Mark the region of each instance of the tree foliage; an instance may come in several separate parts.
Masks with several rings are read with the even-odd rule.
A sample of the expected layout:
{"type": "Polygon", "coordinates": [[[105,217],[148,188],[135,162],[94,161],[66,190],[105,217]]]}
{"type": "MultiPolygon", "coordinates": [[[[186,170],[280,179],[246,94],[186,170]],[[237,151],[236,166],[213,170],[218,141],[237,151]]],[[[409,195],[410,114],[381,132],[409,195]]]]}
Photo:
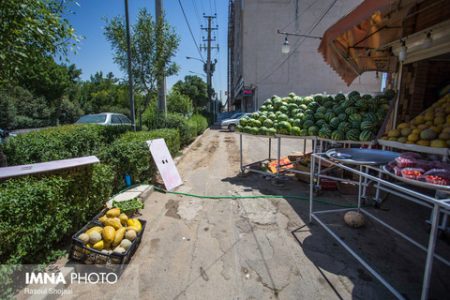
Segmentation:
{"type": "Polygon", "coordinates": [[[207,85],[199,76],[187,75],[182,82],[182,79],[174,84],[173,89],[177,91],[181,94],[188,96],[192,100],[194,108],[197,111],[201,110],[205,108],[208,102],[207,85]]]}
{"type": "Polygon", "coordinates": [[[167,99],[167,110],[172,113],[178,113],[185,116],[189,116],[192,114],[193,110],[192,100],[186,95],[182,94],[176,90],[173,90],[168,94],[167,99]]]}
{"type": "Polygon", "coordinates": [[[59,54],[63,56],[67,53],[69,45],[75,45],[78,39],[73,28],[68,21],[63,15],[67,10],[72,1],[54,0],[10,0],[1,2],[0,17],[0,84],[10,83],[22,76],[23,72],[28,71],[29,67],[38,61],[47,57],[59,54]]]}
{"type": "MultiPolygon", "coordinates": [[[[157,88],[157,78],[161,75],[170,76],[178,73],[178,67],[172,60],[177,50],[179,43],[179,38],[172,27],[167,23],[160,21],[156,22],[151,15],[146,9],[141,9],[138,14],[136,23],[132,25],[130,29],[131,41],[131,53],[132,59],[131,66],[135,89],[137,93],[142,93],[145,97],[143,102],[139,111],[139,116],[145,110],[150,102],[155,96],[157,88]]],[[[105,29],[105,36],[111,44],[114,54],[114,60],[119,66],[122,71],[127,72],[128,68],[127,61],[127,49],[125,20],[121,15],[107,21],[105,29]]]]}

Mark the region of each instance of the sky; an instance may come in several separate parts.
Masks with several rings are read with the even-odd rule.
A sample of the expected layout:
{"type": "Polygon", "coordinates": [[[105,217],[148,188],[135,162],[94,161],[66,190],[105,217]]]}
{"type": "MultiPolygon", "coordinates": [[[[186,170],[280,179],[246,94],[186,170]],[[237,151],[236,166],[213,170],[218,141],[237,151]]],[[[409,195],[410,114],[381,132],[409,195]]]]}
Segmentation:
{"type": "MultiPolygon", "coordinates": [[[[82,70],[82,80],[88,80],[97,70],[106,73],[111,72],[119,78],[126,79],[126,74],[120,71],[118,67],[113,61],[113,52],[110,44],[104,36],[105,19],[110,19],[119,15],[124,16],[124,0],[77,0],[78,5],[74,4],[69,8],[74,12],[67,17],[77,34],[83,36],[75,53],[69,54],[69,62],[74,64],[82,70]]],[[[219,45],[220,51],[212,50],[212,58],[218,60],[213,79],[213,87],[217,92],[222,91],[222,97],[225,102],[224,92],[227,87],[227,34],[228,0],[180,0],[195,38],[199,46],[205,44],[201,39],[206,36],[206,30],[200,30],[200,26],[206,27],[206,20],[202,14],[211,15],[218,14],[214,24],[219,27],[215,32],[216,40],[213,45],[219,45]]],[[[186,56],[201,58],[199,54],[190,33],[179,4],[178,0],[163,0],[163,5],[167,22],[171,24],[180,39],[180,45],[177,53],[173,60],[181,67],[178,74],[167,78],[167,86],[169,90],[173,84],[187,75],[197,75],[190,72],[198,73],[206,81],[203,70],[203,65],[200,61],[186,59],[186,56]]],[[[142,8],[147,8],[154,16],[155,8],[155,0],[129,0],[130,23],[134,24],[138,11],[142,8]]],[[[206,59],[206,51],[200,51],[204,59],[206,59]]]]}

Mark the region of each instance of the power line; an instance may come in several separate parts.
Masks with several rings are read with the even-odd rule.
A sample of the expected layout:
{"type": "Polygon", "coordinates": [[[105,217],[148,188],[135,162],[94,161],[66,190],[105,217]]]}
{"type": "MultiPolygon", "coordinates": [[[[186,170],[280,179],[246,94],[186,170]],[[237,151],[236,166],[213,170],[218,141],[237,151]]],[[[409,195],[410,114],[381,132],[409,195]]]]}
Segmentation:
{"type": "Polygon", "coordinates": [[[182,11],[184,18],[186,22],[192,38],[197,49],[198,53],[199,54],[201,59],[204,60],[202,54],[195,38],[192,31],[190,24],[188,20],[184,9],[180,0],[178,0],[178,2],[182,11]]]}
{"type": "Polygon", "coordinates": [[[213,14],[211,0],[209,0],[210,14],[212,15],[213,14]]]}
{"type": "MultiPolygon", "coordinates": [[[[258,82],[261,82],[265,80],[275,73],[282,66],[286,63],[289,59],[298,49],[303,43],[306,39],[307,38],[303,38],[303,39],[298,41],[295,47],[281,63],[276,67],[267,75],[261,80],[258,80],[258,82]]],[[[315,29],[322,21],[323,19],[329,12],[336,3],[339,0],[334,0],[333,2],[328,8],[325,12],[313,26],[309,31],[308,34],[311,34],[315,29]]]]}
{"type": "Polygon", "coordinates": [[[194,0],[192,0],[193,8],[194,6],[194,11],[196,15],[199,22],[199,25],[201,25],[201,19],[197,8],[196,1],[194,0]]]}

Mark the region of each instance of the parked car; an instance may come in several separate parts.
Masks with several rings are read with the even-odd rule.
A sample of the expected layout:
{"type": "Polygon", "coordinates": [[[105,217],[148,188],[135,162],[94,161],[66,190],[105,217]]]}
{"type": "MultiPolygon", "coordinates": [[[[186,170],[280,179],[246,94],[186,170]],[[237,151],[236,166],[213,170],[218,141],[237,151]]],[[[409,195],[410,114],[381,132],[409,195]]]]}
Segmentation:
{"type": "Polygon", "coordinates": [[[221,123],[221,127],[223,128],[227,128],[229,131],[234,132],[238,124],[240,119],[245,116],[249,114],[247,113],[240,112],[233,115],[228,119],[223,120],[221,123]]]}
{"type": "Polygon", "coordinates": [[[110,125],[127,125],[131,126],[132,124],[130,119],[126,116],[122,114],[118,113],[100,113],[98,114],[90,114],[79,117],[81,118],[75,123],[78,124],[89,124],[110,125]]]}

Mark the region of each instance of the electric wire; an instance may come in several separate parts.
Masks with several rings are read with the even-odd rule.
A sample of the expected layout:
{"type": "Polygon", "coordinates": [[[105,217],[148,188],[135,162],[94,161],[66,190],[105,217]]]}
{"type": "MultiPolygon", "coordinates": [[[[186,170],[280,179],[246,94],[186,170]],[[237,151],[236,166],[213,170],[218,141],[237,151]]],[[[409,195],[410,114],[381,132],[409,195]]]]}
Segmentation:
{"type": "Polygon", "coordinates": [[[178,0],[179,5],[182,11],[183,15],[188,27],[189,31],[199,54],[201,59],[204,60],[203,56],[201,52],[197,42],[191,28],[189,21],[187,17],[183,6],[180,0],[178,0]]]}
{"type": "MultiPolygon", "coordinates": [[[[260,80],[257,81],[257,83],[260,83],[264,81],[274,74],[277,71],[287,62],[292,55],[296,52],[306,39],[307,38],[304,38],[300,40],[295,44],[295,47],[281,63],[276,67],[272,69],[268,75],[264,76],[264,78],[260,80]]],[[[336,3],[339,0],[334,0],[325,12],[314,25],[311,30],[309,30],[308,34],[311,34],[317,26],[321,23],[323,19],[329,12],[336,3]]]]}

